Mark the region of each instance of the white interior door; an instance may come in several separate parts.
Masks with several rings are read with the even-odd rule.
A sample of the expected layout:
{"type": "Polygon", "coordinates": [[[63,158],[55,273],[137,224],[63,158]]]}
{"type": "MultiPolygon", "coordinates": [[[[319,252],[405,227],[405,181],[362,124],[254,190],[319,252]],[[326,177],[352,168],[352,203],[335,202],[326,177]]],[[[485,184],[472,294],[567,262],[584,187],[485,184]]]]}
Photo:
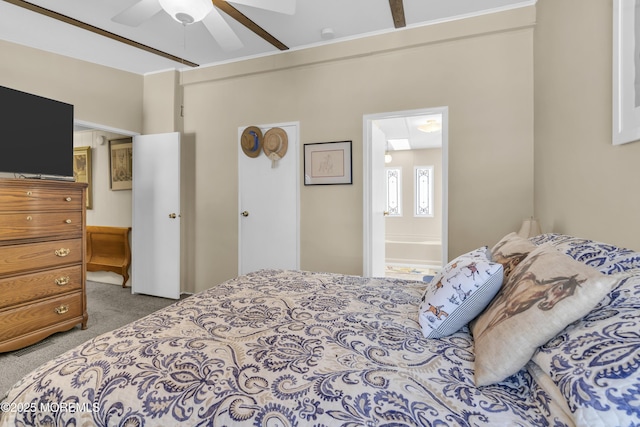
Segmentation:
{"type": "Polygon", "coordinates": [[[385,173],[385,165],[384,160],[386,139],[384,133],[374,125],[372,127],[371,151],[371,207],[372,211],[371,220],[372,231],[371,238],[371,276],[376,277],[381,277],[385,276],[385,218],[386,196],[385,173]]]}
{"type": "Polygon", "coordinates": [[[174,133],[134,136],[133,141],[133,209],[132,234],[132,292],[176,299],[180,298],[180,133],[174,133]]]}
{"type": "Polygon", "coordinates": [[[285,156],[273,168],[271,160],[263,153],[254,158],[248,157],[242,150],[239,143],[244,127],[238,129],[239,217],[239,239],[238,270],[240,275],[266,268],[299,269],[299,196],[298,123],[259,126],[263,134],[272,127],[280,127],[287,133],[288,148],[285,156]]]}

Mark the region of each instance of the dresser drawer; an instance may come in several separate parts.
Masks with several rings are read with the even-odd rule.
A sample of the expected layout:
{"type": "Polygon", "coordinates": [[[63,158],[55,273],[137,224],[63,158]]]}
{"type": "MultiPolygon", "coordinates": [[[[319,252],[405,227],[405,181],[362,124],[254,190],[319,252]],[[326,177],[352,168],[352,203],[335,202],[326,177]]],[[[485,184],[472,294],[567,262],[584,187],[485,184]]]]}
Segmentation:
{"type": "Polygon", "coordinates": [[[68,212],[31,212],[4,214],[0,214],[0,241],[5,241],[62,236],[69,237],[82,237],[82,211],[70,211],[68,212]]]}
{"type": "Polygon", "coordinates": [[[82,287],[82,269],[81,265],[71,267],[63,268],[2,279],[0,279],[0,309],[34,300],[45,298],[55,295],[75,290],[80,290],[82,287]]]}
{"type": "Polygon", "coordinates": [[[81,292],[77,292],[23,306],[8,310],[0,311],[0,341],[2,341],[34,331],[67,320],[83,316],[83,301],[81,292]]]}
{"type": "Polygon", "coordinates": [[[83,259],[83,241],[81,237],[80,238],[38,243],[15,245],[11,246],[0,246],[0,275],[5,275],[10,274],[74,264],[80,264],[83,259]]]}
{"type": "Polygon", "coordinates": [[[26,185],[21,188],[12,188],[0,189],[0,209],[7,211],[72,210],[82,210],[82,192],[77,189],[62,189],[40,188],[36,185],[30,186],[26,185]]]}

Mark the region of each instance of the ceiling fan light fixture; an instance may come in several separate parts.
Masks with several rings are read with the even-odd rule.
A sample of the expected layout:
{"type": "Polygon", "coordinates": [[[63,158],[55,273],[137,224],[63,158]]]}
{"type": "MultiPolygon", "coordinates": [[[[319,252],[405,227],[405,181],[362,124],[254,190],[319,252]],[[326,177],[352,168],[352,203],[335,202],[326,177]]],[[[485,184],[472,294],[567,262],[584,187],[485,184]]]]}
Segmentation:
{"type": "Polygon", "coordinates": [[[174,19],[182,24],[186,25],[201,21],[203,19],[210,13],[213,8],[213,3],[209,0],[159,0],[161,7],[174,19]]]}

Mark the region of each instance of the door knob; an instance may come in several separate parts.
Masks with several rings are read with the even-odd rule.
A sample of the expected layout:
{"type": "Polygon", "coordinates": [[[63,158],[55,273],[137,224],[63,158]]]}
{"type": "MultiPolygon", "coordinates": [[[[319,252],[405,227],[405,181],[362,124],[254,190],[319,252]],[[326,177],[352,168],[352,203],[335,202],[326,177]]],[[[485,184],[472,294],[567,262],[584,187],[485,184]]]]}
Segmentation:
{"type": "Polygon", "coordinates": [[[249,212],[248,211],[244,211],[240,214],[244,217],[248,217],[249,216],[249,212]]]}
{"type": "Polygon", "coordinates": [[[170,213],[172,214],[169,214],[169,218],[174,219],[178,216],[174,213],[170,213]]]}
{"type": "Polygon", "coordinates": [[[385,216],[389,216],[389,212],[388,211],[384,211],[383,214],[385,216]]]}

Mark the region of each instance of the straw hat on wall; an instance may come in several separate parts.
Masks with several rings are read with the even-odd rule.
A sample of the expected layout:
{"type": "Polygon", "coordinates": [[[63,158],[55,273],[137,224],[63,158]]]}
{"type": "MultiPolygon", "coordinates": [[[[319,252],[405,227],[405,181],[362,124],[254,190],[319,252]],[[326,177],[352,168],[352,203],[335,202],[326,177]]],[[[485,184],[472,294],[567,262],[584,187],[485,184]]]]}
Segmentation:
{"type": "Polygon", "coordinates": [[[277,161],[284,157],[288,148],[288,140],[287,133],[282,128],[276,127],[277,128],[272,128],[267,131],[264,136],[263,150],[265,154],[272,162],[272,167],[275,167],[277,161]]]}
{"type": "Polygon", "coordinates": [[[240,142],[243,152],[249,157],[255,158],[261,153],[263,145],[263,138],[262,131],[258,127],[254,126],[249,126],[242,133],[240,142]]]}

